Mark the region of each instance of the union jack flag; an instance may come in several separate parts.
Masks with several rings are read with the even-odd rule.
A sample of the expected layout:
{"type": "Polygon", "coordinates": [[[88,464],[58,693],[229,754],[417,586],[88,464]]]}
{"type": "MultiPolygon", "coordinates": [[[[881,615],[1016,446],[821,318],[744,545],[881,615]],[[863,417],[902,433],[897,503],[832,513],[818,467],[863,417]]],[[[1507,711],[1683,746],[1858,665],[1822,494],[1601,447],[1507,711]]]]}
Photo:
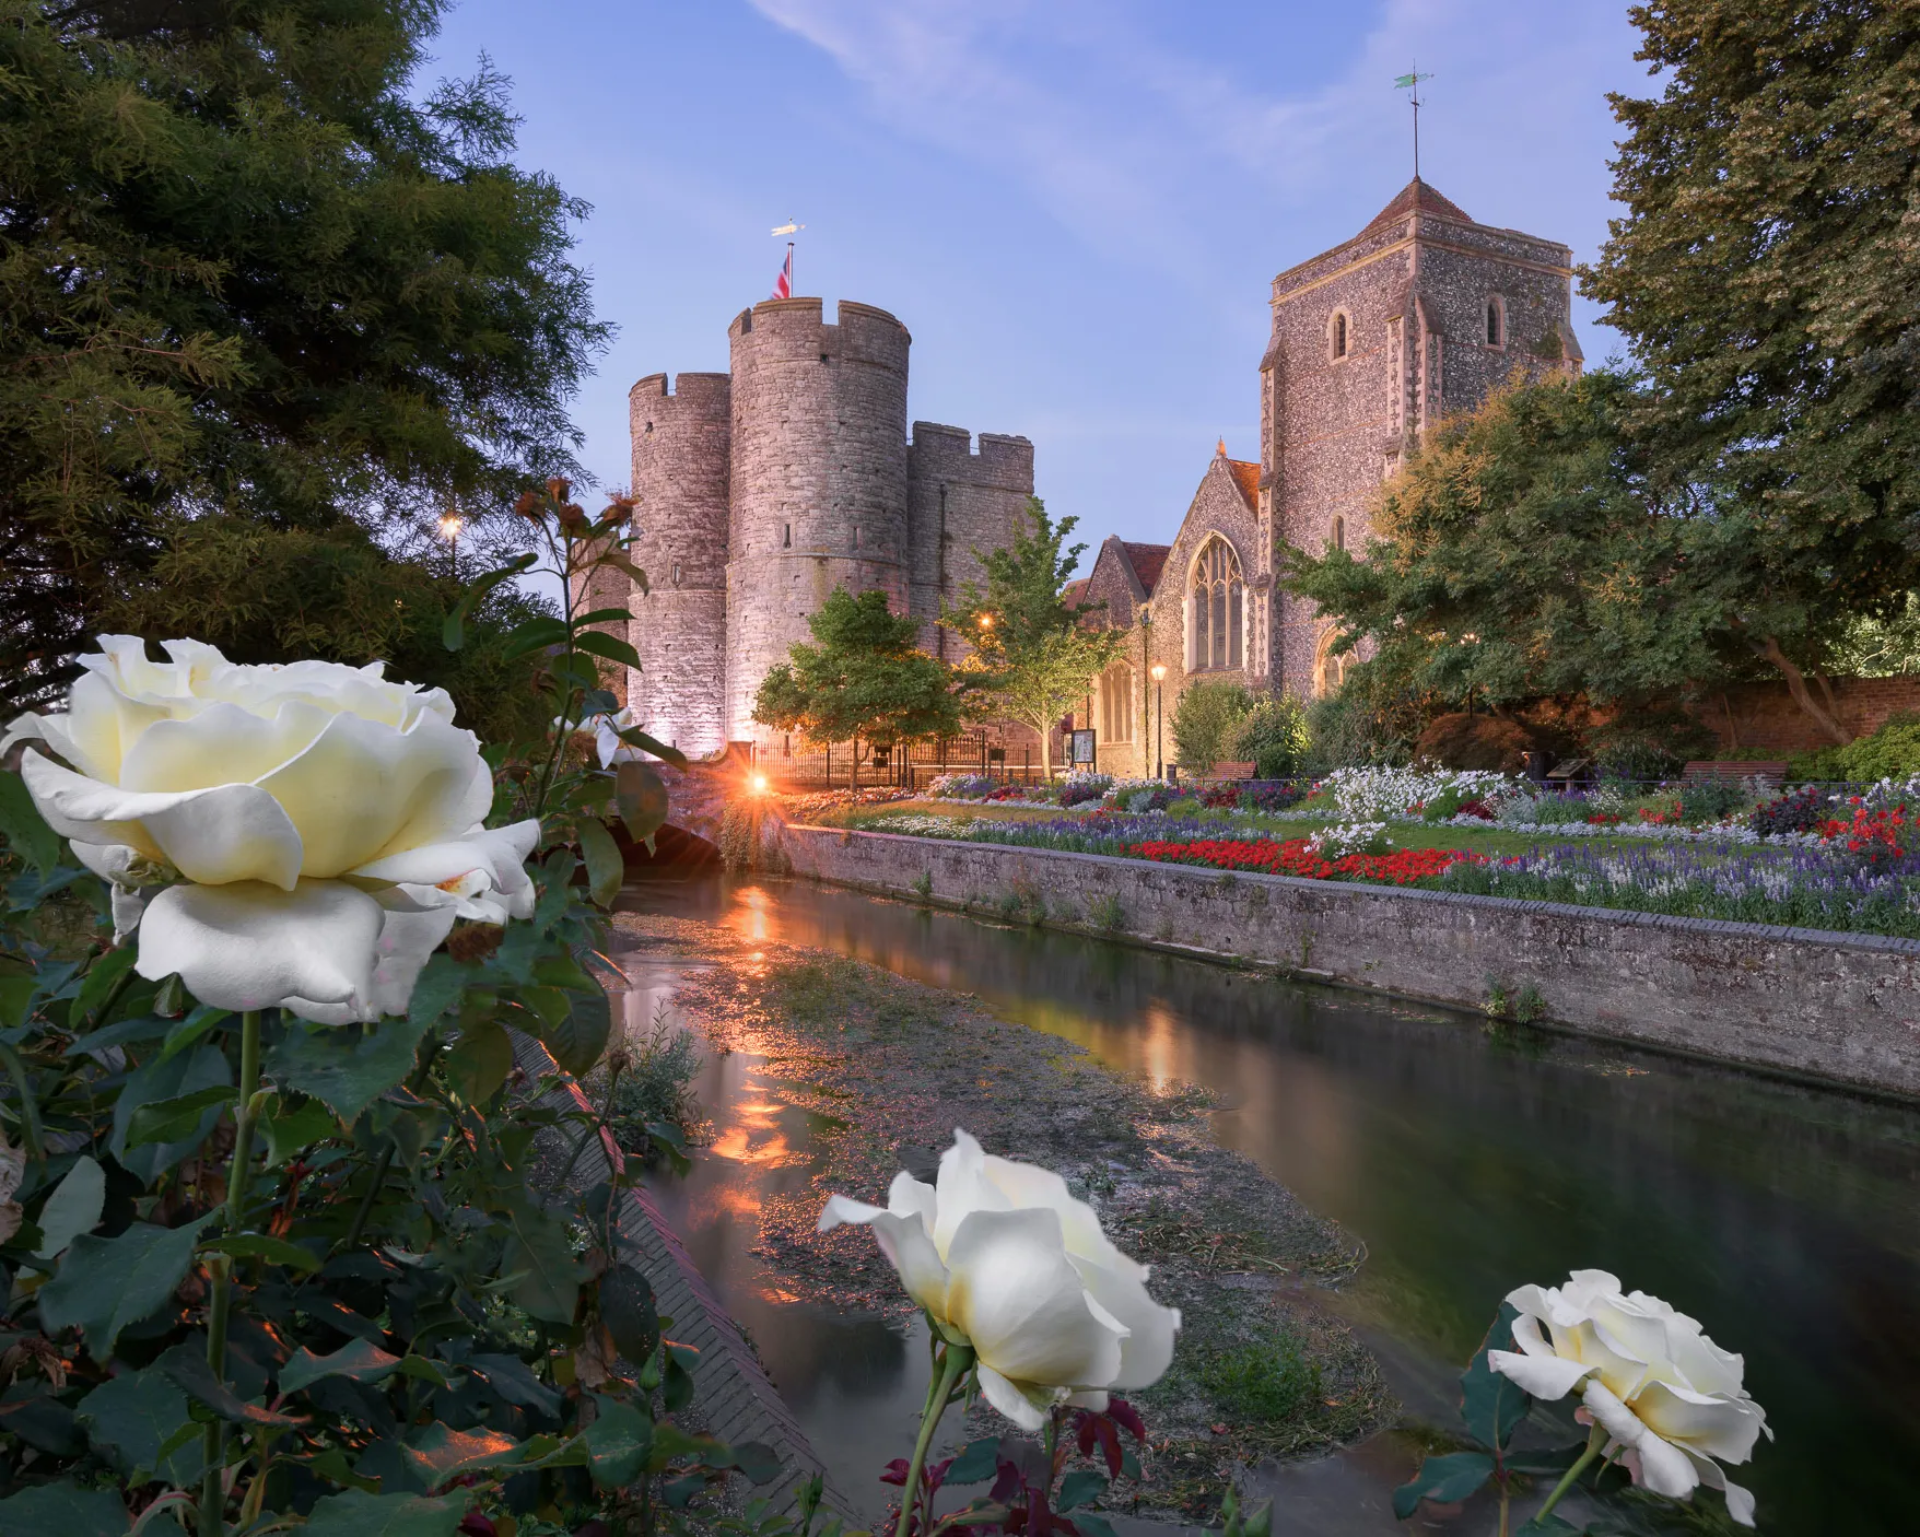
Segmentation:
{"type": "Polygon", "coordinates": [[[776,299],[785,299],[791,296],[791,283],[794,245],[790,242],[787,248],[787,253],[781,269],[777,275],[772,295],[776,299]]]}

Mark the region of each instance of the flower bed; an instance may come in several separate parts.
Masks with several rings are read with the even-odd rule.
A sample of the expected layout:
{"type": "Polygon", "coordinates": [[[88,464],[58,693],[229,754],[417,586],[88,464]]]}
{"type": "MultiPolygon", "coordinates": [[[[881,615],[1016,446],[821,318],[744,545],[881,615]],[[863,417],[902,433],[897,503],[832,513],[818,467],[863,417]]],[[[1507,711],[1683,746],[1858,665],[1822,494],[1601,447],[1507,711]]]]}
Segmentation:
{"type": "Polygon", "coordinates": [[[1118,852],[1154,861],[1198,865],[1225,871],[1246,871],[1327,880],[1346,879],[1406,885],[1439,876],[1457,861],[1479,862],[1485,857],[1461,850],[1418,849],[1399,850],[1386,854],[1348,854],[1330,860],[1314,849],[1308,839],[1200,839],[1189,841],[1150,840],[1123,846],[1118,852]]]}

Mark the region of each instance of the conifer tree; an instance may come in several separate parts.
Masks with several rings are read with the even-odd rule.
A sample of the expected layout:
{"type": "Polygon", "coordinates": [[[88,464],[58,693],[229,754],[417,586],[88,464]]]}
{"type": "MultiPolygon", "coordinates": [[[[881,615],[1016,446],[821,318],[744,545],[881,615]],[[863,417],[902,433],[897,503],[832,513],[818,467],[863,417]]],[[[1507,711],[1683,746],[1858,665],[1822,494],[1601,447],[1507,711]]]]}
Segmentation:
{"type": "Polygon", "coordinates": [[[435,0],[0,0],[0,716],[49,691],[109,594],[128,586],[162,546],[168,521],[212,508],[309,529],[352,517],[388,527],[441,510],[451,495],[471,514],[508,505],[519,486],[567,469],[576,439],[565,403],[607,332],[591,319],[585,275],[569,261],[569,222],[586,211],[546,177],[516,169],[505,81],[490,68],[420,94],[413,78],[443,5],[435,0]]]}

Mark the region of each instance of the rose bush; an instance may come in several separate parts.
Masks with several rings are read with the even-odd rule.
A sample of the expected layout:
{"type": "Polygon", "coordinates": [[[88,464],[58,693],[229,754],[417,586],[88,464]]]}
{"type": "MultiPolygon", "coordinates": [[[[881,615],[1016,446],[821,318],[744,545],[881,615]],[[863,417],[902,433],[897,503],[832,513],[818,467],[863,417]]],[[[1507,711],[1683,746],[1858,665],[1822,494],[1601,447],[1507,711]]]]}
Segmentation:
{"type": "Polygon", "coordinates": [[[941,1158],[936,1184],[928,1185],[904,1171],[894,1177],[886,1209],[833,1195],[819,1220],[822,1232],[844,1223],[867,1224],[913,1298],[950,1344],[971,1348],[981,1393],[995,1409],[1027,1430],[1040,1430],[1054,1406],[1067,1403],[1104,1410],[1109,1390],[1148,1387],[1170,1364],[1180,1314],[1155,1302],[1144,1285],[1148,1271],[1111,1244],[1091,1207],[1073,1197],[1059,1174],[988,1154],[965,1131],[956,1131],[954,1144],[941,1158]]]}
{"type": "Polygon", "coordinates": [[[1564,1287],[1522,1286],[1506,1299],[1519,1315],[1512,1328],[1519,1351],[1490,1350],[1487,1365],[1538,1399],[1557,1399],[1579,1390],[1583,1415],[1605,1438],[1604,1456],[1620,1460],[1636,1483],[1655,1493],[1685,1500],[1701,1483],[1724,1490],[1730,1515],[1745,1526],[1755,1524],[1752,1494],[1727,1480],[1719,1463],[1747,1462],[1766,1424],[1764,1412],[1743,1389],[1743,1359],[1716,1346],[1696,1322],[1656,1297],[1638,1291],[1623,1295],[1616,1277],[1600,1270],[1575,1271],[1564,1287]]]}
{"type": "Polygon", "coordinates": [[[420,970],[459,917],[497,924],[530,914],[535,892],[522,866],[540,838],[537,820],[489,831],[494,782],[474,734],[456,727],[448,694],[383,679],[380,668],[310,661],[281,666],[239,665],[203,642],[169,641],[166,662],[153,662],[138,637],[104,636],[60,713],[22,716],[0,739],[0,751],[24,741],[21,775],[40,813],[89,869],[112,883],[116,929],[138,931],[138,974],[153,981],[175,974],[202,1003],[240,1011],[279,1006],[314,1022],[341,1024],[404,1012],[420,970]]]}

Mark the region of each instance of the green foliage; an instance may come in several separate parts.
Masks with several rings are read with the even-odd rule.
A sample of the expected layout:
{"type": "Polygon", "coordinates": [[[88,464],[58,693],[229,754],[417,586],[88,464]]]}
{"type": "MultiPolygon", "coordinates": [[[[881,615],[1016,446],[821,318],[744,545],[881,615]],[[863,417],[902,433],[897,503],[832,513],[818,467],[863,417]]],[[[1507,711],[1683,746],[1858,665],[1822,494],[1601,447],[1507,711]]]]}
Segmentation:
{"type": "Polygon", "coordinates": [[[1920,674],[1920,592],[1907,592],[1903,605],[1883,618],[1862,614],[1851,619],[1839,640],[1835,643],[1830,660],[1831,671],[1840,676],[1870,678],[1920,674]]]}
{"type": "Polygon", "coordinates": [[[1241,722],[1230,743],[1230,755],[1237,760],[1254,762],[1257,779],[1285,778],[1301,772],[1312,749],[1312,736],[1305,709],[1296,697],[1289,695],[1264,698],[1255,703],[1241,722]]]}
{"type": "Polygon", "coordinates": [[[360,527],[343,523],[320,531],[280,528],[244,515],[213,514],[173,524],[151,566],[104,600],[97,621],[107,633],[135,633],[153,641],[188,635],[217,646],[235,663],[275,663],[311,658],[357,665],[383,660],[389,675],[449,691],[460,723],[487,741],[510,741],[541,734],[548,724],[533,688],[534,660],[506,656],[509,633],[530,618],[551,614],[551,606],[503,584],[489,592],[467,622],[464,645],[452,653],[441,642],[446,618],[462,596],[442,552],[433,563],[392,558],[360,527]]]}
{"type": "Polygon", "coordinates": [[[657,1139],[653,1129],[663,1125],[676,1128],[683,1136],[701,1120],[701,1108],[692,1086],[703,1064],[696,1037],[689,1031],[674,1028],[664,1016],[656,1018],[646,1035],[628,1042],[622,1069],[612,1083],[606,1120],[623,1148],[643,1156],[653,1150],[657,1139]]]}
{"type": "Polygon", "coordinates": [[[1348,670],[1344,685],[1332,694],[1313,700],[1304,708],[1311,741],[1306,766],[1317,773],[1339,768],[1408,763],[1411,759],[1413,741],[1424,721],[1418,706],[1396,699],[1380,703],[1374,687],[1380,672],[1363,662],[1348,670]]]}
{"type": "Polygon", "coordinates": [[[916,648],[918,622],[891,612],[885,593],[874,590],[855,596],[837,588],[807,621],[814,641],[791,646],[788,661],[770,668],[756,695],[753,719],[779,730],[800,732],[819,742],[865,739],[882,748],[917,739],[957,733],[960,711],[945,666],[916,648]]]}
{"type": "Polygon", "coordinates": [[[1226,758],[1253,706],[1253,698],[1242,685],[1224,680],[1193,682],[1181,693],[1170,725],[1181,769],[1192,774],[1206,774],[1218,762],[1226,758]]]}
{"type": "Polygon", "coordinates": [[[1267,1338],[1230,1347],[1207,1356],[1198,1368],[1198,1380],[1215,1402],[1238,1421],[1270,1424],[1284,1421],[1317,1402],[1320,1391],[1320,1367],[1304,1353],[1300,1341],[1282,1329],[1267,1338]]]}
{"type": "Polygon", "coordinates": [[[565,405],[608,331],[591,320],[587,276],[570,262],[570,223],[587,211],[546,177],[513,166],[514,124],[503,78],[484,64],[475,78],[424,88],[415,78],[438,23],[441,0],[268,0],[246,7],[106,3],[68,7],[0,0],[0,465],[0,715],[50,694],[102,607],[157,556],[171,517],[210,507],[319,530],[349,517],[418,529],[453,496],[492,520],[523,477],[564,469],[577,439],[565,405]]]}
{"type": "Polygon", "coordinates": [[[1628,339],[1649,383],[1632,423],[1666,484],[1715,486],[1714,518],[1691,530],[1696,561],[1754,638],[1772,635],[1805,665],[1835,621],[1894,618],[1919,582],[1920,420],[1912,410],[1920,369],[1913,328],[1914,273],[1908,212],[1920,190],[1912,127],[1920,108],[1910,7],[1885,0],[1852,0],[1813,8],[1744,5],[1740,0],[1685,0],[1635,9],[1643,59],[1662,86],[1657,99],[1612,98],[1623,130],[1612,195],[1627,210],[1582,284],[1628,339]]]}
{"type": "MultiPolygon", "coordinates": [[[[561,638],[542,663],[542,708],[560,719],[552,737],[495,750],[502,804],[541,817],[546,844],[533,871],[533,914],[501,929],[465,924],[421,972],[407,1016],[354,1027],[314,1027],[272,1008],[240,1016],[194,1004],[177,982],[140,979],[111,939],[105,894],[91,873],[59,864],[45,871],[38,814],[0,786],[0,1007],[6,1010],[0,1134],[24,1153],[15,1227],[0,1245],[0,1284],[19,1300],[8,1321],[22,1362],[62,1361],[64,1375],[23,1367],[0,1436],[0,1531],[126,1532],[133,1510],[208,1534],[286,1524],[306,1510],[312,1532],[452,1532],[472,1509],[653,1531],[657,1502],[736,1469],[766,1475],[765,1456],[681,1431],[665,1417],[688,1403],[690,1354],[668,1344],[646,1279],[623,1260],[613,1218],[638,1162],[587,1189],[539,1163],[543,1138],[582,1147],[599,1138],[606,1119],[510,1080],[509,1026],[545,1043],[564,1067],[583,1074],[603,1052],[611,1022],[606,994],[581,960],[606,947],[607,920],[579,894],[577,845],[619,808],[613,775],[565,757],[574,724],[605,704],[571,601],[566,616],[525,622],[502,650],[557,622],[561,638]]],[[[563,577],[580,578],[621,547],[617,515],[590,522],[557,485],[521,504],[563,577]]]]}
{"type": "Polygon", "coordinates": [[[1030,527],[1017,529],[1010,547],[975,553],[985,569],[986,584],[965,583],[959,603],[944,613],[939,623],[973,647],[960,671],[970,717],[986,721],[1010,720],[1032,729],[1039,737],[1043,775],[1051,776],[1051,732],[1085,695],[1093,680],[1118,654],[1124,640],[1122,631],[1083,624],[1091,606],[1069,606],[1061,596],[1085,546],[1064,544],[1078,521],[1069,515],[1055,523],[1038,497],[1030,497],[1025,511],[1030,527]]]}
{"type": "Polygon", "coordinates": [[[1871,782],[1886,778],[1900,779],[1920,774],[1920,714],[1904,713],[1889,718],[1878,730],[1845,746],[1832,747],[1794,757],[1790,763],[1790,773],[1793,778],[1871,782]]]}

